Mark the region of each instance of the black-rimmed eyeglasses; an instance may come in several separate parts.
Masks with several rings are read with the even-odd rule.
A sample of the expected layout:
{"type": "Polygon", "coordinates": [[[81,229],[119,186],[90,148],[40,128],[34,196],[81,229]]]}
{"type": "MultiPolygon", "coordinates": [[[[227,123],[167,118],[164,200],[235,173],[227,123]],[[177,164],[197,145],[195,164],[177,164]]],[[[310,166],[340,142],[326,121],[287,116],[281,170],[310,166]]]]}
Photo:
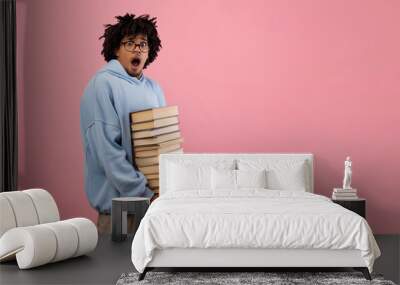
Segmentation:
{"type": "Polygon", "coordinates": [[[135,50],[136,46],[139,46],[140,51],[145,52],[147,52],[149,49],[148,43],[145,41],[141,41],[138,43],[135,42],[131,40],[121,42],[121,44],[123,44],[125,49],[130,52],[132,52],[135,50]]]}

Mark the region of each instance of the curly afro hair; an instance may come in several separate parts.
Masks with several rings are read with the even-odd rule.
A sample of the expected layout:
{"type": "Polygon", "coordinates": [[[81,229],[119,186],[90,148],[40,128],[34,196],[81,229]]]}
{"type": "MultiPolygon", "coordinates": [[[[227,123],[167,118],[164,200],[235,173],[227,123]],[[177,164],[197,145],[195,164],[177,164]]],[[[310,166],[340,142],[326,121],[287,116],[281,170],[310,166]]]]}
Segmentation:
{"type": "Polygon", "coordinates": [[[149,51],[148,58],[143,68],[145,69],[147,66],[155,60],[161,47],[161,41],[158,35],[157,28],[156,18],[149,18],[149,15],[142,15],[135,18],[135,15],[127,13],[123,16],[116,16],[119,22],[113,25],[109,24],[104,25],[106,28],[103,35],[98,39],[104,38],[102,54],[107,62],[113,59],[117,59],[115,52],[120,46],[121,40],[126,36],[142,34],[147,36],[149,47],[149,51]]]}

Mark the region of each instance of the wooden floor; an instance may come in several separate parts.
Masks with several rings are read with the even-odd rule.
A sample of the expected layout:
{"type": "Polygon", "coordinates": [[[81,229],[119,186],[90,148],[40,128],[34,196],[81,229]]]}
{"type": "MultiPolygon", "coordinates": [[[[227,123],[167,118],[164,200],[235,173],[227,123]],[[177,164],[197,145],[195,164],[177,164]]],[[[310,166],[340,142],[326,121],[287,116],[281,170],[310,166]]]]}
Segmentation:
{"type": "MultiPolygon", "coordinates": [[[[132,237],[124,242],[118,243],[112,242],[109,236],[100,236],[98,245],[95,251],[87,256],[83,256],[27,270],[19,270],[17,266],[16,262],[11,262],[0,264],[0,285],[17,284],[115,284],[119,277],[122,273],[135,271],[131,262],[130,253],[132,237]]],[[[375,262],[374,272],[384,274],[385,278],[393,281],[399,284],[400,266],[400,235],[377,235],[376,239],[382,252],[382,256],[375,262]]]]}

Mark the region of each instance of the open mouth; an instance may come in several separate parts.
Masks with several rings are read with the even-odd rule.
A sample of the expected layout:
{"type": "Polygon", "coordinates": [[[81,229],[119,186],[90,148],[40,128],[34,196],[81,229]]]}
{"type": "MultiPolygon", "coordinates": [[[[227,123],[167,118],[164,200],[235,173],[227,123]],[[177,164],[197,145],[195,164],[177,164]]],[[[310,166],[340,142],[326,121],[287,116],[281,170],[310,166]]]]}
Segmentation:
{"type": "Polygon", "coordinates": [[[139,66],[139,65],[141,62],[140,58],[136,58],[132,59],[131,63],[136,67],[139,66]]]}

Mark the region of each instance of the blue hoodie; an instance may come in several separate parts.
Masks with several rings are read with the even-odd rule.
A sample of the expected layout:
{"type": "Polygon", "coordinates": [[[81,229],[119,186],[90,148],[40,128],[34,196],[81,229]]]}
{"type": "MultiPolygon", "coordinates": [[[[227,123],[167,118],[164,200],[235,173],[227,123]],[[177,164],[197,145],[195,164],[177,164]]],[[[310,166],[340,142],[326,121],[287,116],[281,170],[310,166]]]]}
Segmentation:
{"type": "Polygon", "coordinates": [[[111,209],[112,198],[132,196],[153,197],[153,192],[146,186],[147,181],[144,175],[133,167],[130,122],[128,113],[141,110],[166,106],[163,91],[155,81],[143,75],[139,79],[129,75],[117,59],[113,59],[103,66],[91,79],[85,89],[80,102],[80,127],[85,159],[85,190],[91,206],[101,213],[109,213],[111,209]]]}

